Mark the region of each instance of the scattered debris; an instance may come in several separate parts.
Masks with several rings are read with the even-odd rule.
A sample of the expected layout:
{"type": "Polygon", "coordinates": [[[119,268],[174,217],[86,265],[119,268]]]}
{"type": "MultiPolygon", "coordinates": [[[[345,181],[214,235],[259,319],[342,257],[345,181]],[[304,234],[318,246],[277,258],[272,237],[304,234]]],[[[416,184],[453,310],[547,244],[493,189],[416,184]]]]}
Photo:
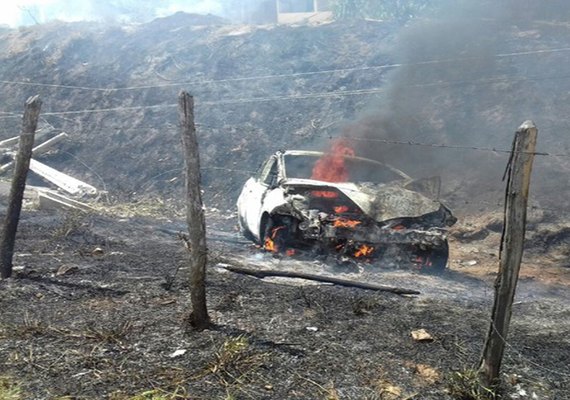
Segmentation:
{"type": "Polygon", "coordinates": [[[61,265],[56,272],[55,276],[60,276],[68,274],[74,272],[78,270],[78,267],[74,265],[66,264],[62,265],[61,265]]]}
{"type": "Polygon", "coordinates": [[[58,209],[77,210],[81,211],[90,212],[95,211],[91,206],[87,204],[70,198],[51,190],[42,188],[37,189],[38,202],[39,208],[44,209],[58,209]]]}
{"type": "MultiPolygon", "coordinates": [[[[95,187],[54,169],[34,159],[30,160],[30,170],[57,187],[70,195],[80,198],[97,195],[98,191],[95,187]]],[[[88,211],[94,210],[89,205],[67,197],[61,194],[47,188],[36,188],[40,208],[51,209],[70,209],[88,211]]],[[[69,136],[66,132],[62,132],[46,140],[33,148],[33,156],[35,157],[48,151],[56,144],[61,142],[69,136]]],[[[0,142],[0,149],[3,155],[13,159],[16,154],[19,137],[15,137],[0,142]]],[[[14,166],[14,161],[10,161],[0,166],[0,174],[5,172],[14,166]]],[[[36,132],[36,141],[41,137],[47,134],[49,130],[43,129],[36,132]]]]}
{"type": "Polygon", "coordinates": [[[430,334],[424,329],[419,329],[417,330],[413,330],[411,333],[412,339],[418,342],[432,342],[434,339],[431,334],[430,334]]]}
{"type": "Polygon", "coordinates": [[[102,248],[98,247],[96,247],[91,253],[92,256],[100,256],[104,254],[104,250],[102,248]]]}
{"type": "Polygon", "coordinates": [[[441,380],[441,376],[439,372],[434,368],[424,364],[416,364],[415,367],[415,372],[420,376],[426,381],[431,384],[435,383],[441,380]]]}
{"type": "Polygon", "coordinates": [[[459,265],[464,266],[474,266],[478,264],[478,261],[474,260],[470,260],[466,261],[463,260],[459,261],[459,265]]]}
{"type": "Polygon", "coordinates": [[[378,390],[380,394],[382,399],[392,400],[401,399],[403,392],[401,388],[386,380],[381,380],[378,384],[378,390]]]}
{"type": "Polygon", "coordinates": [[[175,358],[184,355],[187,351],[186,349],[178,349],[169,355],[170,358],[175,358]]]}
{"type": "Polygon", "coordinates": [[[52,183],[61,189],[69,193],[80,197],[88,195],[92,196],[97,194],[97,189],[94,187],[88,184],[52,168],[44,164],[32,159],[30,163],[30,170],[31,170],[46,180],[52,183]]]}

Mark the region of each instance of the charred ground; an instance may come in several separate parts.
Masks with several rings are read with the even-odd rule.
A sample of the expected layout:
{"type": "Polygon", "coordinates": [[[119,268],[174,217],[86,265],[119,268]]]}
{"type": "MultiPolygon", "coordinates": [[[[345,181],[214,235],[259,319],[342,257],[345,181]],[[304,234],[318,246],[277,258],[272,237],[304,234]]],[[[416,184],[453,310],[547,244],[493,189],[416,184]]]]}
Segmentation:
{"type": "MultiPolygon", "coordinates": [[[[488,230],[486,242],[452,240],[452,269],[441,276],[426,276],[362,264],[338,269],[321,263],[275,258],[240,240],[224,215],[209,213],[210,237],[211,264],[208,274],[208,300],[214,326],[203,333],[185,329],[190,304],[186,281],[187,265],[185,248],[172,232],[184,224],[150,218],[64,215],[28,211],[21,224],[16,259],[17,277],[2,282],[0,332],[3,379],[22,388],[22,398],[133,399],[162,395],[166,398],[225,398],[460,399],[463,384],[468,390],[487,328],[492,288],[491,276],[496,264],[493,242],[499,234],[488,230]],[[214,265],[230,262],[246,263],[250,266],[297,270],[420,289],[422,296],[404,297],[361,290],[283,281],[266,282],[225,272],[214,265]],[[434,337],[432,342],[417,342],[411,339],[411,331],[424,328],[434,337]],[[476,266],[463,262],[477,260],[476,266]]],[[[504,367],[506,399],[523,392],[547,399],[565,399],[569,386],[567,365],[568,343],[567,274],[538,256],[526,258],[514,313],[512,331],[504,367]],[[551,274],[542,276],[534,266],[537,262],[551,274]]],[[[466,236],[470,229],[462,228],[454,237],[466,236]]]]}

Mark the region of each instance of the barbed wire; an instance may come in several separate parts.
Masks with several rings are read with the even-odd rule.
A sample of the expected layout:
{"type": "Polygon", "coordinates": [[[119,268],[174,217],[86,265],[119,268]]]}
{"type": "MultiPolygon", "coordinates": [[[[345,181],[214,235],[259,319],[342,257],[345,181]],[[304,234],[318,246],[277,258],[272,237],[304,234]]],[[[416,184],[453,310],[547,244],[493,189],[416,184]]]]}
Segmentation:
{"type": "MultiPolygon", "coordinates": [[[[351,96],[362,95],[369,95],[381,93],[388,91],[390,89],[377,87],[371,88],[348,90],[340,90],[323,92],[274,96],[247,98],[237,98],[225,100],[214,101],[196,102],[197,108],[201,105],[210,106],[217,105],[240,104],[259,102],[265,102],[295,100],[318,98],[351,96]]],[[[405,85],[401,87],[417,88],[460,85],[477,83],[480,84],[489,84],[501,82],[513,82],[543,80],[565,80],[570,79],[570,75],[562,76],[517,77],[506,77],[484,78],[476,80],[467,80],[447,82],[433,82],[405,85]]],[[[175,104],[158,104],[158,105],[119,107],[62,111],[51,111],[45,112],[41,115],[64,115],[107,112],[128,111],[133,110],[171,108],[178,106],[175,104]]],[[[9,115],[0,115],[0,119],[19,118],[22,114],[10,111],[0,111],[0,114],[11,114],[9,115]]]]}
{"type": "MultiPolygon", "coordinates": [[[[339,90],[333,91],[312,93],[246,98],[236,98],[227,100],[196,102],[196,107],[205,106],[240,104],[280,101],[287,101],[319,98],[342,97],[347,96],[370,95],[382,93],[389,91],[389,89],[376,87],[372,88],[349,90],[339,90]]],[[[410,85],[404,85],[401,87],[416,88],[459,85],[470,84],[491,84],[501,82],[514,82],[553,79],[554,80],[565,80],[570,79],[570,75],[566,76],[546,77],[534,77],[504,78],[502,77],[463,81],[422,83],[410,85]]],[[[87,114],[108,112],[131,111],[149,109],[174,108],[178,105],[174,103],[163,104],[140,106],[117,107],[61,111],[49,111],[41,114],[45,116],[55,116],[79,114],[87,114]]],[[[10,111],[0,111],[0,119],[21,118],[23,114],[10,111]]]]}
{"type": "MultiPolygon", "coordinates": [[[[405,145],[435,148],[444,148],[455,149],[472,150],[508,154],[512,154],[514,151],[505,149],[472,146],[458,145],[452,145],[437,143],[425,143],[408,140],[401,141],[384,139],[351,137],[333,136],[328,136],[329,139],[345,139],[349,141],[360,141],[377,142],[387,144],[405,145]]],[[[523,151],[519,154],[530,154],[540,156],[565,157],[570,157],[570,154],[563,154],[543,152],[529,152],[523,151]]]]}
{"type": "Polygon", "coordinates": [[[123,91],[171,87],[186,85],[207,85],[220,83],[239,82],[256,81],[266,79],[270,79],[300,77],[324,74],[339,73],[344,73],[373,70],[377,70],[417,66],[424,66],[468,61],[491,58],[505,58],[541,54],[566,52],[570,51],[570,47],[561,47],[563,48],[543,49],[495,54],[489,57],[464,57],[430,60],[407,63],[395,63],[372,66],[366,66],[347,68],[340,68],[323,70],[291,73],[263,75],[209,80],[187,80],[171,83],[152,85],[145,85],[125,87],[105,87],[83,86],[53,84],[36,82],[20,81],[0,80],[0,83],[7,84],[67,89],[98,91],[106,92],[123,91]]]}
{"type": "MultiPolygon", "coordinates": [[[[411,140],[393,140],[377,138],[349,137],[328,135],[323,134],[321,135],[312,135],[314,136],[328,138],[329,140],[342,139],[350,141],[355,141],[374,142],[386,144],[401,145],[414,146],[443,149],[466,150],[470,150],[488,152],[503,154],[512,154],[513,150],[504,149],[493,147],[483,147],[464,145],[457,145],[438,143],[428,143],[411,140]]],[[[521,154],[531,154],[536,156],[570,158],[570,154],[549,152],[530,152],[522,151],[521,154]]],[[[206,127],[218,129],[228,129],[226,128],[220,128],[204,124],[196,123],[196,127],[206,127]]],[[[163,128],[147,126],[139,129],[161,129],[163,128]]],[[[137,126],[132,128],[124,128],[130,130],[138,130],[137,126]]],[[[51,113],[45,113],[44,116],[49,115],[55,115],[51,113]]],[[[117,127],[112,127],[109,129],[122,129],[117,127]]]]}
{"type": "Polygon", "coordinates": [[[567,372],[562,372],[549,368],[543,366],[533,361],[528,358],[520,351],[515,348],[507,339],[503,337],[497,329],[495,325],[493,320],[491,318],[490,322],[493,330],[505,345],[516,353],[519,357],[521,359],[537,368],[542,370],[556,375],[565,377],[570,378],[570,372],[566,373],[567,372]]]}
{"type": "MultiPolygon", "coordinates": [[[[337,91],[316,93],[293,95],[274,96],[270,97],[244,98],[217,101],[195,102],[197,108],[202,105],[209,106],[216,105],[237,104],[259,102],[264,102],[284,100],[289,100],[326,97],[344,96],[379,93],[386,89],[376,88],[366,89],[348,91],[337,91]]],[[[72,110],[66,111],[50,111],[42,113],[43,116],[55,116],[79,114],[87,114],[109,112],[132,111],[150,109],[173,108],[177,107],[178,103],[169,103],[165,104],[142,106],[118,107],[95,109],[72,110]]],[[[23,114],[15,115],[0,115],[0,119],[17,118],[21,118],[23,114]]],[[[7,114],[14,112],[4,112],[7,114]]]]}

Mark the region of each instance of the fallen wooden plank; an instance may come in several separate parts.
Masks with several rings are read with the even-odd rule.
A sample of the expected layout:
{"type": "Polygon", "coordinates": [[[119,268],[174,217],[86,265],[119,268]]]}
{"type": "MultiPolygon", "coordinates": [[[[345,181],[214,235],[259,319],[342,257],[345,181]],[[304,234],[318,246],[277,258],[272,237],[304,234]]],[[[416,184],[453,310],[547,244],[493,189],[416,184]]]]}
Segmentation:
{"type": "Polygon", "coordinates": [[[32,159],[30,163],[30,170],[52,183],[69,194],[81,196],[82,195],[94,195],[98,192],[96,188],[88,184],[52,168],[44,164],[32,159]]]}
{"type": "Polygon", "coordinates": [[[292,271],[266,270],[257,270],[229,265],[222,265],[218,264],[217,267],[222,268],[231,272],[253,276],[262,279],[266,277],[280,277],[304,279],[314,281],[333,284],[339,286],[359,288],[363,289],[389,292],[401,295],[417,295],[421,293],[415,290],[363,282],[347,280],[343,279],[319,275],[292,271]]]}
{"type": "MultiPolygon", "coordinates": [[[[14,147],[18,145],[19,137],[20,136],[16,136],[11,138],[0,141],[0,148],[5,148],[14,147]]],[[[41,129],[36,131],[35,138],[36,141],[47,133],[48,131],[44,129],[41,129]]]]}
{"type": "Polygon", "coordinates": [[[38,190],[39,209],[51,209],[76,210],[80,211],[91,212],[95,209],[85,203],[80,202],[57,193],[52,191],[47,190],[38,190]]]}
{"type": "MultiPolygon", "coordinates": [[[[51,147],[55,144],[60,142],[68,136],[68,133],[62,132],[37,146],[33,148],[32,152],[34,156],[44,153],[51,147]]],[[[0,173],[3,173],[12,167],[15,161],[11,161],[1,166],[0,167],[0,173]]]]}
{"type": "Polygon", "coordinates": [[[14,137],[0,141],[0,148],[3,148],[12,147],[18,144],[19,136],[16,136],[14,137]]]}
{"type": "Polygon", "coordinates": [[[69,136],[66,132],[62,132],[57,135],[49,139],[33,148],[33,155],[36,156],[40,154],[44,153],[51,147],[56,144],[60,142],[69,136]]]}

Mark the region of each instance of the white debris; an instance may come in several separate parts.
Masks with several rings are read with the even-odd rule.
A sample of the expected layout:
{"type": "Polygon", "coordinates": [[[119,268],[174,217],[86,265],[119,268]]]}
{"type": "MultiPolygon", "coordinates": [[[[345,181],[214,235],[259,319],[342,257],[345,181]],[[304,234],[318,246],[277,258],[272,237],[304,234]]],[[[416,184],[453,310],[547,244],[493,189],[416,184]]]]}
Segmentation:
{"type": "Polygon", "coordinates": [[[173,358],[178,357],[183,355],[188,351],[185,349],[179,349],[173,352],[173,353],[168,356],[171,358],[173,358]]]}
{"type": "Polygon", "coordinates": [[[519,384],[518,384],[513,388],[517,391],[511,395],[511,398],[514,399],[520,399],[528,396],[528,394],[526,390],[519,384]]]}

